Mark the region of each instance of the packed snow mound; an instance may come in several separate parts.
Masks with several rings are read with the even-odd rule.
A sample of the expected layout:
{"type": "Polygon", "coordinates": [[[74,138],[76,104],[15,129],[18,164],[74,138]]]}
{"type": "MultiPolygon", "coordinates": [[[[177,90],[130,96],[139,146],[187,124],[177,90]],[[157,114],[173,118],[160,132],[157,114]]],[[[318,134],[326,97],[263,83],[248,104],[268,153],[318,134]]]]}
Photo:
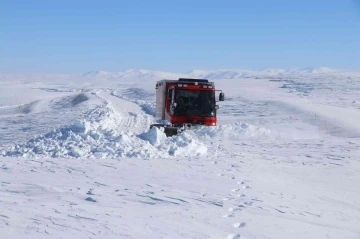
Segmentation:
{"type": "Polygon", "coordinates": [[[27,156],[34,157],[38,155],[43,155],[53,157],[67,156],[74,157],[90,155],[90,154],[103,151],[107,147],[107,143],[121,141],[121,138],[116,139],[112,137],[116,135],[112,132],[115,127],[114,123],[116,115],[112,112],[110,108],[102,108],[98,107],[88,113],[87,118],[83,120],[79,120],[68,126],[65,126],[30,140],[24,144],[15,145],[7,152],[5,152],[5,156],[27,156]]]}
{"type": "Polygon", "coordinates": [[[226,124],[213,127],[203,127],[193,131],[200,138],[220,138],[224,139],[237,140],[247,138],[270,138],[274,136],[270,130],[262,127],[259,127],[245,123],[239,122],[241,123],[230,124],[226,124]]]}
{"type": "Polygon", "coordinates": [[[200,142],[195,135],[191,134],[187,132],[184,132],[176,136],[171,137],[167,137],[164,132],[164,129],[162,128],[159,129],[154,127],[145,133],[140,136],[143,139],[149,141],[149,143],[158,149],[162,152],[166,152],[172,156],[189,156],[196,155],[194,156],[203,155],[207,153],[207,149],[206,145],[200,142]]]}
{"type": "Polygon", "coordinates": [[[152,101],[155,97],[154,93],[151,93],[142,89],[136,88],[129,88],[122,91],[115,91],[111,92],[111,95],[119,98],[127,100],[131,102],[135,103],[141,107],[143,111],[149,115],[155,115],[155,102],[152,101]]]}
{"type": "Polygon", "coordinates": [[[37,157],[42,156],[55,157],[112,158],[164,158],[176,156],[188,156],[201,155],[206,153],[207,147],[197,139],[188,134],[183,134],[175,137],[167,138],[161,130],[155,128],[137,135],[128,128],[121,124],[122,118],[127,116],[119,114],[110,104],[105,106],[96,108],[90,111],[85,115],[85,119],[79,120],[70,125],[56,129],[44,135],[39,136],[28,141],[26,143],[14,145],[6,149],[0,150],[0,155],[4,156],[27,157],[37,157]]]}

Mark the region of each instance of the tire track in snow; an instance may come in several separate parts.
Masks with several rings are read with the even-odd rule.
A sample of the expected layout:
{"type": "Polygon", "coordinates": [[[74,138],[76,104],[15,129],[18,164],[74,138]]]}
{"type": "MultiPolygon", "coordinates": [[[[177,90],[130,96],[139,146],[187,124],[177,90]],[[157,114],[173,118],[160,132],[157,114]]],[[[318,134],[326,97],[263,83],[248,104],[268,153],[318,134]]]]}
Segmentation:
{"type": "Polygon", "coordinates": [[[98,96],[102,98],[108,102],[116,111],[123,116],[119,119],[118,125],[122,127],[125,132],[142,133],[149,129],[150,124],[154,122],[154,118],[143,111],[139,105],[114,94],[114,91],[102,91],[98,92],[98,96]]]}
{"type": "Polygon", "coordinates": [[[120,90],[115,90],[111,91],[111,95],[131,102],[135,103],[140,106],[143,111],[144,112],[149,115],[154,116],[155,114],[155,95],[144,90],[139,88],[124,88],[120,90]]]}

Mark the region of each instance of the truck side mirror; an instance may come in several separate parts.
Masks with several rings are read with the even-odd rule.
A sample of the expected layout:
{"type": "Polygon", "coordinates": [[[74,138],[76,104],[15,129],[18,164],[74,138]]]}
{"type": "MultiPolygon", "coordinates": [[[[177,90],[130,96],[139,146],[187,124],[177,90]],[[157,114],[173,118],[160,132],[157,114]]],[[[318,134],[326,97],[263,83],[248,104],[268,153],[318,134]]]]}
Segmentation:
{"type": "Polygon", "coordinates": [[[225,100],[225,96],[223,92],[222,91],[219,95],[219,101],[224,101],[225,100]]]}

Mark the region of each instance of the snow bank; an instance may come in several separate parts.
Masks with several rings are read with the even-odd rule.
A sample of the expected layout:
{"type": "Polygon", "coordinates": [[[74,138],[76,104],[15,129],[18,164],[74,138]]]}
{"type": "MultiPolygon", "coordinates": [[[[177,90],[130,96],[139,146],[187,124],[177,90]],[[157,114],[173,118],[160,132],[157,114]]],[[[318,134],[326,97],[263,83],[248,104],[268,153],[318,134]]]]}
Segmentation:
{"type": "Polygon", "coordinates": [[[196,130],[194,132],[198,137],[203,138],[218,138],[236,140],[247,138],[268,138],[272,136],[272,132],[268,129],[252,125],[245,123],[235,123],[233,124],[226,124],[213,127],[203,127],[196,130]]]}
{"type": "Polygon", "coordinates": [[[207,153],[207,149],[206,145],[200,142],[192,133],[184,132],[176,136],[170,137],[166,137],[165,133],[163,128],[159,129],[154,126],[150,131],[143,134],[140,137],[145,140],[149,141],[149,143],[155,147],[161,152],[165,152],[172,156],[185,156],[198,155],[202,155],[207,153]]]}
{"type": "Polygon", "coordinates": [[[85,93],[80,93],[76,94],[72,94],[64,96],[58,97],[52,97],[41,99],[26,103],[14,105],[0,107],[0,115],[28,114],[34,114],[52,111],[55,110],[59,111],[65,108],[70,108],[75,107],[80,104],[84,102],[89,100],[89,96],[85,93]]]}
{"type": "Polygon", "coordinates": [[[138,135],[122,124],[125,115],[121,115],[111,107],[111,104],[103,107],[98,107],[90,111],[85,115],[85,119],[79,120],[68,126],[61,127],[50,132],[32,139],[25,143],[12,146],[10,148],[0,151],[3,156],[38,157],[38,156],[61,157],[113,158],[125,157],[132,158],[151,158],[156,157],[191,156],[205,154],[208,148],[197,139],[186,133],[173,137],[167,138],[161,129],[154,128],[144,133],[138,135]]]}
{"type": "Polygon", "coordinates": [[[155,114],[155,104],[154,99],[155,95],[146,91],[142,89],[136,88],[126,88],[126,89],[120,92],[116,91],[111,92],[111,95],[131,102],[135,103],[140,106],[143,111],[148,114],[154,116],[155,114]]]}

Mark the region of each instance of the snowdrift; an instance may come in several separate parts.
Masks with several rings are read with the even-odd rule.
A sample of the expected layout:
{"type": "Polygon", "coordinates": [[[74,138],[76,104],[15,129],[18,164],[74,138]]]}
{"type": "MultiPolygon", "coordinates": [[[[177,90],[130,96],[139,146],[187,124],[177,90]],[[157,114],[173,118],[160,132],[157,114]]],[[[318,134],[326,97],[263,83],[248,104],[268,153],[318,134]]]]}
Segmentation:
{"type": "Polygon", "coordinates": [[[203,127],[196,130],[194,132],[198,137],[206,139],[211,139],[218,138],[232,140],[240,140],[246,138],[268,138],[272,136],[272,132],[265,128],[256,126],[241,122],[236,123],[220,125],[215,127],[203,127]]]}
{"type": "MultiPolygon", "coordinates": [[[[72,118],[65,125],[53,124],[54,129],[44,134],[36,134],[22,143],[17,142],[13,145],[0,146],[0,155],[7,157],[50,157],[59,158],[63,157],[72,158],[139,158],[143,159],[156,158],[191,157],[202,155],[208,153],[208,145],[221,140],[241,140],[249,138],[266,139],[273,136],[269,130],[244,123],[237,123],[212,127],[202,127],[195,130],[186,131],[176,136],[168,137],[164,134],[164,129],[153,128],[149,129],[149,125],[153,122],[154,104],[149,100],[154,96],[139,88],[128,88],[119,93],[122,89],[101,94],[95,92],[89,93],[79,93],[33,103],[24,107],[23,111],[35,113],[46,111],[56,111],[57,115],[66,116],[57,118],[64,120],[72,118]],[[85,102],[92,107],[80,113],[76,113],[78,120],[74,120],[72,114],[76,107],[85,102]],[[141,95],[140,99],[134,95],[141,95]],[[128,98],[132,98],[131,102],[128,98]]],[[[44,115],[38,115],[39,121],[44,115]]]]}
{"type": "Polygon", "coordinates": [[[121,119],[123,116],[117,112],[109,105],[105,107],[98,107],[90,111],[83,120],[79,120],[70,125],[56,129],[48,133],[34,138],[22,144],[17,144],[1,151],[2,156],[23,157],[37,157],[41,156],[56,157],[76,157],[99,158],[147,158],[160,157],[164,158],[176,156],[195,156],[207,153],[207,147],[197,139],[186,133],[180,135],[176,137],[167,138],[162,130],[153,128],[147,132],[136,134],[123,127],[121,119]]]}
{"type": "Polygon", "coordinates": [[[203,127],[195,130],[187,131],[173,137],[166,137],[163,129],[153,128],[141,133],[136,133],[122,123],[127,116],[118,112],[109,104],[97,107],[86,113],[84,119],[76,121],[70,125],[55,129],[43,135],[33,138],[27,142],[14,145],[0,151],[1,156],[20,157],[41,157],[45,156],[49,157],[116,158],[140,158],[145,159],[154,158],[189,157],[203,155],[207,153],[207,145],[219,139],[239,140],[246,138],[266,138],[272,134],[269,130],[243,123],[239,123],[227,125],[222,125],[214,127],[203,127]]]}

